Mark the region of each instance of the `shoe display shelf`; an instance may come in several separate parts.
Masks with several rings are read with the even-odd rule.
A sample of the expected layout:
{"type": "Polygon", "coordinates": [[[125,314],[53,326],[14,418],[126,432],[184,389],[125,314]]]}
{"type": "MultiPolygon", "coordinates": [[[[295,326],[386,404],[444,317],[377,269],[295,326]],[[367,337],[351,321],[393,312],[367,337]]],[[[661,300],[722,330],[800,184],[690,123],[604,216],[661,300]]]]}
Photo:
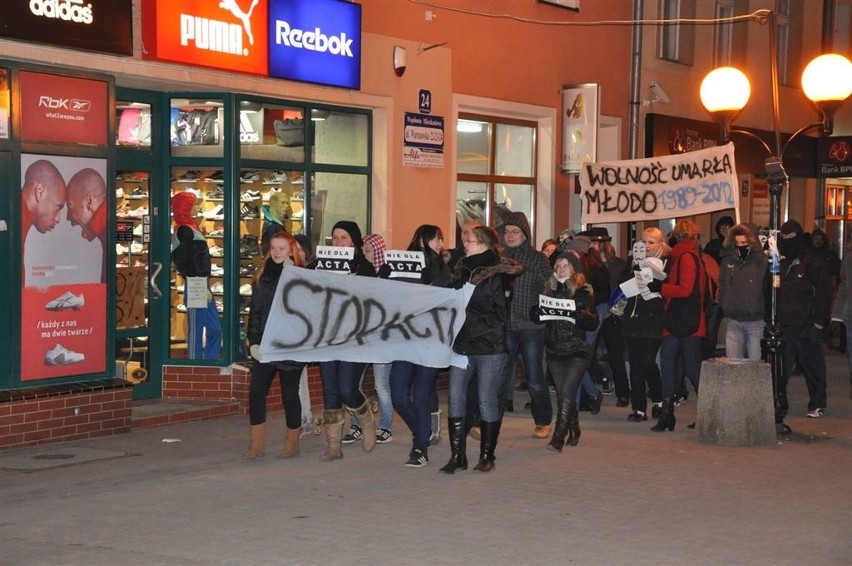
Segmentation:
{"type": "Polygon", "coordinates": [[[143,267],[147,265],[149,237],[145,220],[149,213],[149,183],[150,177],[148,173],[129,171],[117,173],[116,182],[116,205],[115,216],[118,222],[133,222],[132,240],[120,239],[116,246],[116,261],[117,267],[143,267]]]}

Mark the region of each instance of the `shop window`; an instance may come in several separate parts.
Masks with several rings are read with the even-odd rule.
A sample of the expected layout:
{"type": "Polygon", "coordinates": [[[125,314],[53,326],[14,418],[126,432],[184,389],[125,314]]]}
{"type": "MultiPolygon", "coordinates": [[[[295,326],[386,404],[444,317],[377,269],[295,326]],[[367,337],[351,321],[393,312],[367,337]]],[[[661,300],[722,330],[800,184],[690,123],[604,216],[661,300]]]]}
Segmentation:
{"type": "Polygon", "coordinates": [[[223,104],[221,100],[205,100],[171,99],[169,122],[169,135],[171,147],[171,156],[176,157],[222,157],[224,144],[223,136],[224,114],[223,104]]]}
{"type": "Polygon", "coordinates": [[[116,101],[116,143],[123,148],[150,150],[152,143],[152,113],[150,104],[130,101],[116,101]]]}
{"type": "Polygon", "coordinates": [[[305,158],[306,125],[304,120],[305,110],[301,108],[275,105],[244,100],[239,103],[239,139],[241,156],[245,159],[259,159],[292,162],[302,162],[305,158]]]}
{"type": "Polygon", "coordinates": [[[316,245],[331,245],[331,236],[332,228],[337,221],[346,220],[356,222],[365,236],[368,232],[368,179],[367,175],[334,173],[316,173],[311,180],[311,241],[316,245]]]}
{"type": "Polygon", "coordinates": [[[461,114],[457,126],[458,141],[457,166],[457,194],[456,211],[459,224],[472,220],[479,221],[492,226],[498,226],[509,212],[523,212],[534,226],[535,219],[536,153],[536,123],[461,114]]]}
{"type": "Polygon", "coordinates": [[[369,123],[366,115],[325,110],[314,108],[310,113],[314,131],[313,161],[317,163],[356,166],[367,166],[369,157],[369,123]]]}

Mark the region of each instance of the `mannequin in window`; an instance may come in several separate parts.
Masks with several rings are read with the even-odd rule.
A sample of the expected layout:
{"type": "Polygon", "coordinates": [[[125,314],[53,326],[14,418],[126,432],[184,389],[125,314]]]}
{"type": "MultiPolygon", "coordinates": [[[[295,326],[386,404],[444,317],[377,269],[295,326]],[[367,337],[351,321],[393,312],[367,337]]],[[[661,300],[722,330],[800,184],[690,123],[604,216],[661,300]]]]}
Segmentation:
{"type": "Polygon", "coordinates": [[[261,252],[264,257],[269,249],[269,241],[272,235],[282,230],[292,233],[292,222],[290,219],[292,215],[292,209],[289,196],[283,192],[272,192],[269,199],[269,204],[262,207],[264,221],[261,242],[261,252]]]}

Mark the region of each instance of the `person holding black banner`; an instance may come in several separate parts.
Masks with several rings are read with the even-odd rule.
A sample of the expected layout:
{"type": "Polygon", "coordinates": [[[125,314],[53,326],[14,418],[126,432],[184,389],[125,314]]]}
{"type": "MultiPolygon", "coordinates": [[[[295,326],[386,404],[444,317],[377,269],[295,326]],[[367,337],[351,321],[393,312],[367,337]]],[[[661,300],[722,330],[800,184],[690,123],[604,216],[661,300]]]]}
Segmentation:
{"type": "MultiPolygon", "coordinates": [[[[359,389],[360,378],[366,367],[365,363],[338,361],[320,362],[324,401],[323,418],[317,421],[315,433],[319,435],[324,427],[326,438],[326,450],[320,456],[320,461],[329,461],[342,458],[342,441],[344,422],[344,408],[351,414],[357,417],[363,436],[362,448],[366,452],[370,452],[375,448],[376,442],[375,420],[373,413],[377,411],[376,404],[367,399],[359,389]]],[[[376,273],[372,264],[367,260],[362,251],[363,243],[361,231],[357,224],[351,221],[339,221],[333,226],[331,238],[333,246],[354,248],[354,257],[349,262],[349,272],[355,275],[375,277],[376,273]]]]}
{"type": "Polygon", "coordinates": [[[492,228],[479,226],[472,230],[470,239],[465,241],[465,257],[457,265],[453,275],[453,286],[459,288],[469,282],[476,287],[466,307],[466,319],[453,344],[454,352],[468,357],[467,368],[451,367],[449,378],[449,398],[448,433],[451,451],[450,461],[440,470],[451,475],[458,469],[467,470],[465,419],[468,387],[471,380],[476,379],[481,417],[480,457],[475,470],[489,473],[494,467],[495,451],[501,425],[502,413],[498,400],[501,380],[507,360],[507,327],[509,314],[506,294],[511,277],[519,275],[524,267],[517,261],[501,256],[498,250],[499,236],[492,228]]]}
{"type": "MultiPolygon", "coordinates": [[[[251,429],[249,450],[243,456],[250,461],[264,455],[267,395],[275,375],[279,375],[282,402],[285,410],[286,425],[284,446],[278,457],[285,458],[298,457],[302,423],[302,409],[299,391],[302,371],[306,363],[290,361],[278,361],[267,363],[257,361],[252,365],[249,398],[249,410],[251,429]]],[[[259,348],[266,323],[275,295],[277,285],[285,265],[303,266],[297,242],[292,235],[285,231],[279,231],[268,239],[268,250],[263,263],[254,278],[247,332],[251,355],[257,360],[260,356],[259,348]]]]}
{"type": "Polygon", "coordinates": [[[592,349],[586,337],[586,332],[595,330],[599,323],[591,286],[587,285],[580,260],[576,254],[565,252],[556,257],[555,272],[545,284],[542,294],[550,298],[574,301],[573,309],[563,311],[557,308],[545,309],[538,305],[533,307],[534,317],[545,323],[545,347],[547,366],[553,376],[556,385],[557,403],[557,416],[551,440],[548,445],[548,449],[561,453],[566,443],[574,447],[578,444],[580,435],[579,420],[576,398],[580,382],[589,365],[592,349]],[[545,318],[546,313],[552,316],[545,318]]]}
{"type": "MultiPolygon", "coordinates": [[[[432,434],[432,403],[438,372],[438,368],[424,366],[403,360],[395,360],[392,365],[390,376],[391,394],[394,408],[409,428],[413,435],[412,448],[405,466],[410,467],[423,467],[429,462],[428,451],[432,434]]],[[[448,286],[450,281],[449,271],[440,254],[443,249],[443,233],[437,225],[422,225],[416,231],[406,251],[423,253],[423,266],[421,271],[411,276],[397,278],[401,280],[443,287],[448,286]]]]}

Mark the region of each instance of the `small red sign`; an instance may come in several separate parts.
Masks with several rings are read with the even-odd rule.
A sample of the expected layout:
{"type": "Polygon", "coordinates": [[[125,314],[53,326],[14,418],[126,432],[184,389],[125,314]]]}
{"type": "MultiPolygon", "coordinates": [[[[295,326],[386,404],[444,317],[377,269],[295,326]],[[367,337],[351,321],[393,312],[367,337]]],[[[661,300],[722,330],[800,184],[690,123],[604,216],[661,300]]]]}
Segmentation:
{"type": "Polygon", "coordinates": [[[21,134],[24,141],[54,142],[99,145],[103,146],[107,144],[108,86],[105,81],[70,77],[25,71],[21,71],[19,76],[21,92],[21,134]]]}

